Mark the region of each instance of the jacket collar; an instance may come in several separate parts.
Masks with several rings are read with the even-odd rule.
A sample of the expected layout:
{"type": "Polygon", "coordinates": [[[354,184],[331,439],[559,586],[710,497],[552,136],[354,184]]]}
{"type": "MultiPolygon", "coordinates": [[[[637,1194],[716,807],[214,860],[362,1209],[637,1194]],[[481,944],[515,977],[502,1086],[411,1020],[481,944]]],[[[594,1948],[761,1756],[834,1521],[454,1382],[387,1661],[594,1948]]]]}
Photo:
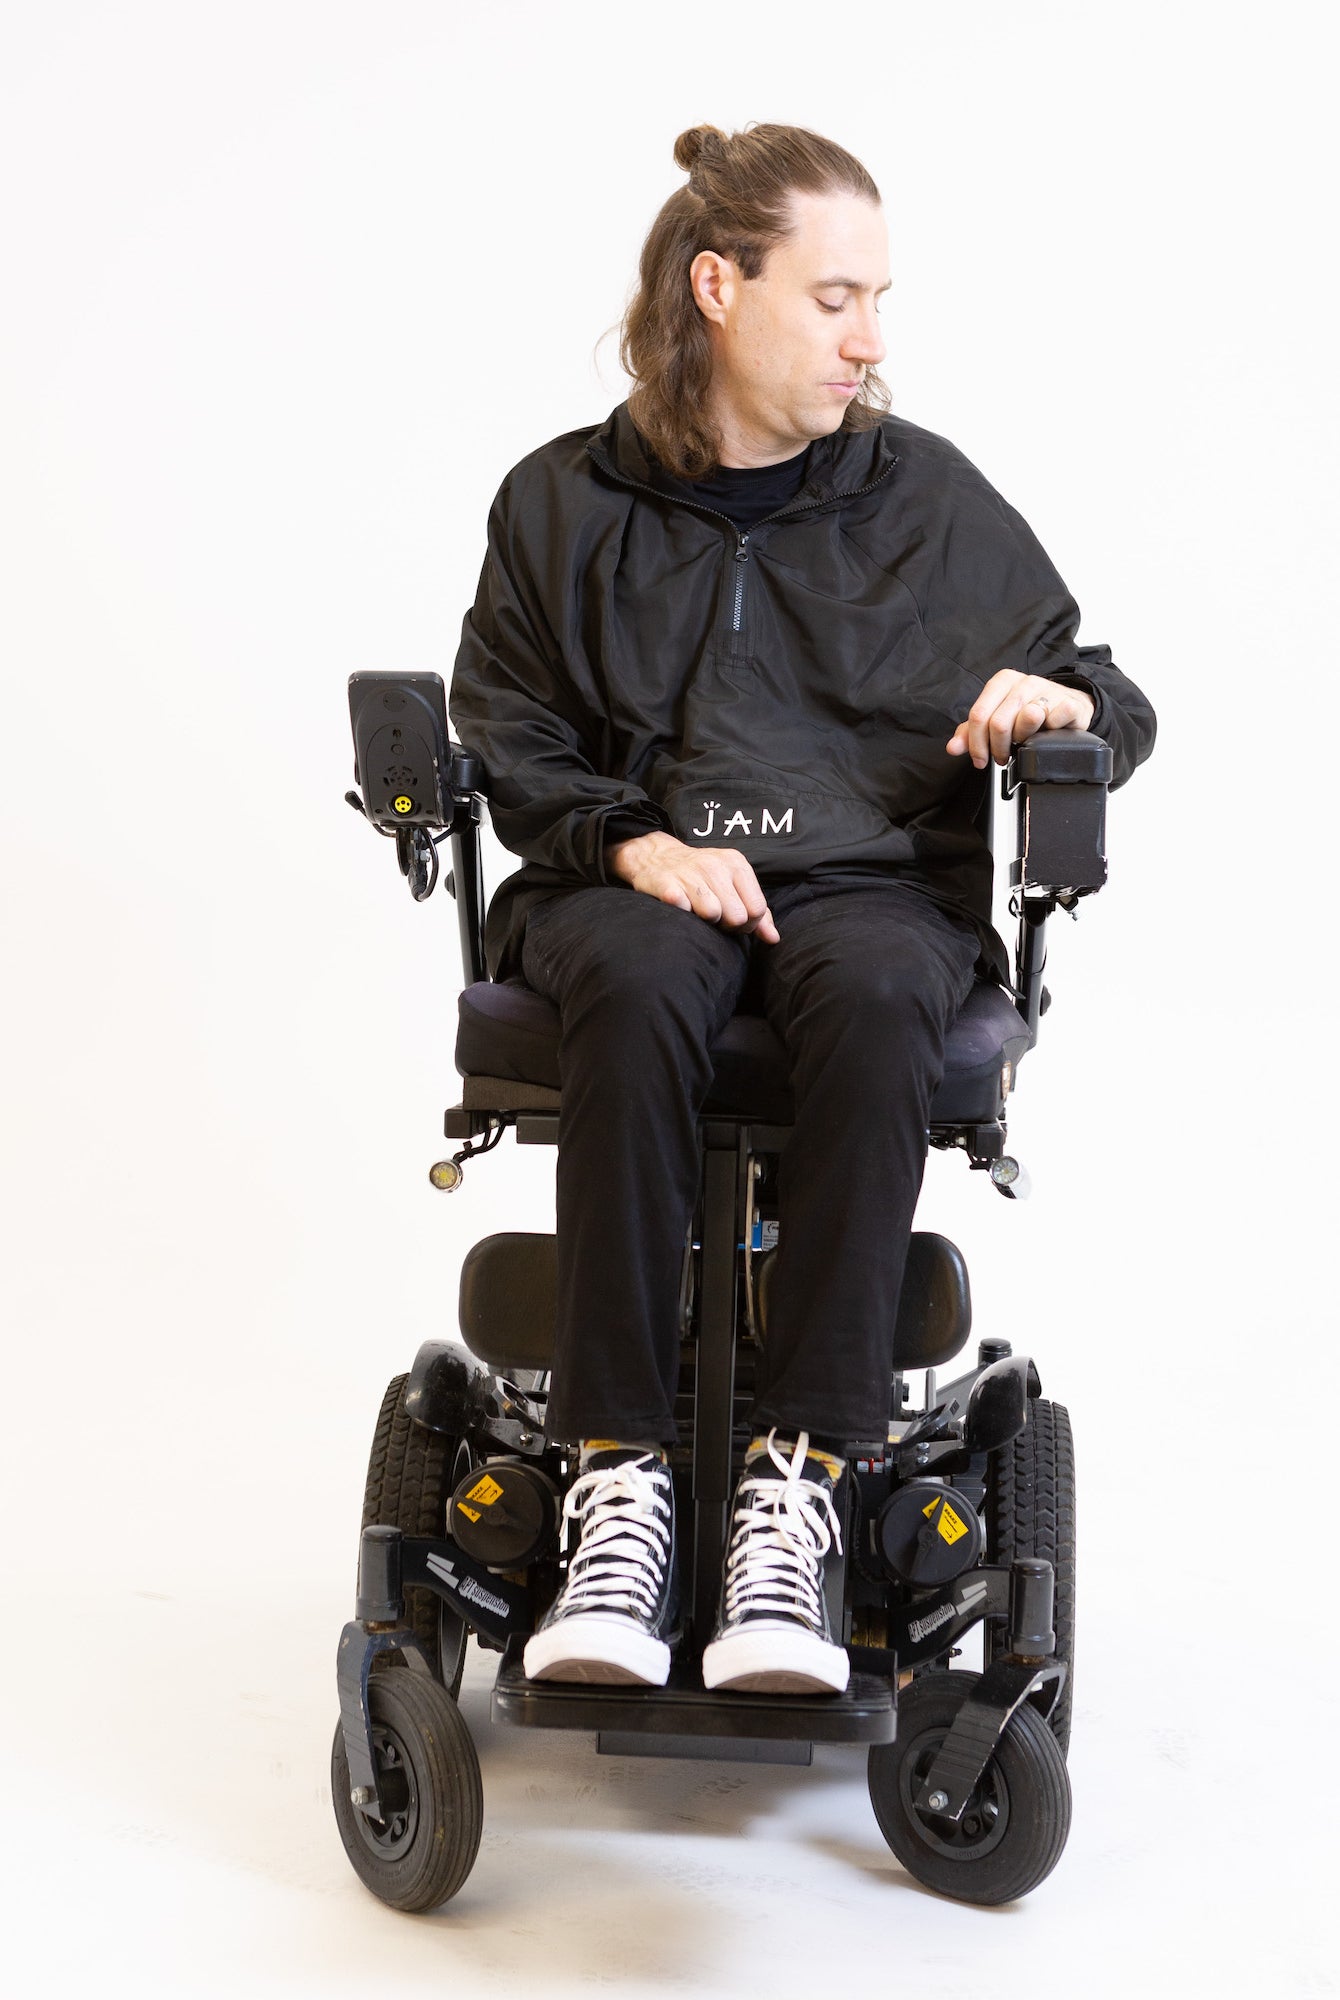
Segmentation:
{"type": "MultiPolygon", "coordinates": [[[[880,423],[863,432],[839,431],[814,441],[809,477],[791,505],[816,505],[837,500],[880,481],[898,460],[880,423]]],[[[626,400],[614,409],[604,424],[587,440],[586,449],[597,464],[617,478],[662,490],[671,498],[679,490],[654,457],[631,418],[626,400]]]]}

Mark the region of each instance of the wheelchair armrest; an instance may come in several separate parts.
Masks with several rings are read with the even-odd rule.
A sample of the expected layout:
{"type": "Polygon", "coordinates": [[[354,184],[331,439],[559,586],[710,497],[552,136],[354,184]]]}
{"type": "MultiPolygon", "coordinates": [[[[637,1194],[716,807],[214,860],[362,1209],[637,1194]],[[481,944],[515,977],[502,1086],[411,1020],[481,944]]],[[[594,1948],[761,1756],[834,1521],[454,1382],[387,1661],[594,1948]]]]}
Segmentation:
{"type": "Polygon", "coordinates": [[[349,706],[355,749],[355,780],[364,789],[345,796],[379,832],[394,838],[398,860],[415,900],[427,900],[438,877],[437,847],[444,836],[450,840],[454,863],[445,885],[456,900],[464,977],[470,983],[487,978],[483,947],[484,903],[479,831],[487,777],[481,759],[450,738],[444,682],[437,673],[401,673],[371,670],[349,676],[349,706]]]}
{"type": "Polygon", "coordinates": [[[1018,785],[1036,783],[1076,783],[1110,786],[1113,767],[1113,755],[1110,745],[1091,732],[1066,730],[1042,731],[1016,745],[1005,773],[1005,796],[1009,797],[1018,785]]]}
{"type": "Polygon", "coordinates": [[[1077,897],[1097,891],[1106,882],[1105,807],[1114,764],[1110,746],[1092,733],[1066,730],[1040,733],[1016,746],[1002,779],[1002,797],[1017,799],[1017,847],[1010,873],[1011,885],[1026,898],[1045,897],[1050,905],[1059,902],[1069,906],[1077,897]]]}
{"type": "Polygon", "coordinates": [[[1042,980],[1046,957],[1045,929],[1048,916],[1059,905],[1073,913],[1079,897],[1096,892],[1106,882],[1105,807],[1113,766],[1111,747],[1093,733],[1067,730],[1039,733],[1016,746],[1002,779],[1002,796],[1017,799],[1017,857],[1011,862],[1012,907],[1020,922],[1015,964],[1016,1003],[1034,1038],[1048,999],[1042,980]]]}

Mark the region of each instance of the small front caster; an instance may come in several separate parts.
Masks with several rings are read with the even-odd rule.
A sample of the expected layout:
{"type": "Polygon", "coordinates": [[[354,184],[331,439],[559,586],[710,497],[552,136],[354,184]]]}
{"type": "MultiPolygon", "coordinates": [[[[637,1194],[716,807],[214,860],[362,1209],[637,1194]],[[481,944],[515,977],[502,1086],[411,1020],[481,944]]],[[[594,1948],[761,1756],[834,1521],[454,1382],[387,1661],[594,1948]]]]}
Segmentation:
{"type": "Polygon", "coordinates": [[[372,1672],[367,1687],[377,1787],[381,1797],[380,1817],[374,1816],[366,1797],[354,1800],[342,1726],[337,1726],[332,1753],[331,1778],[336,1819],[347,1856],[363,1884],[390,1908],[421,1914],[442,1905],[460,1889],[475,1862],[482,1829],[482,1788],[477,1752],[454,1700],[428,1675],[396,1668],[372,1672]]]}
{"type": "Polygon", "coordinates": [[[936,1670],[916,1678],[898,1700],[896,1741],[871,1747],[867,1774],[871,1798],[882,1833],[897,1858],[917,1881],[955,1900],[989,1907],[1025,1896],[1049,1874],[1063,1851],[1071,1819],[1071,1794],[1064,1756],[1045,1718],[1027,1700],[1016,1710],[957,1822],[919,1808],[915,1802],[923,1782],[977,1676],[936,1670]]]}

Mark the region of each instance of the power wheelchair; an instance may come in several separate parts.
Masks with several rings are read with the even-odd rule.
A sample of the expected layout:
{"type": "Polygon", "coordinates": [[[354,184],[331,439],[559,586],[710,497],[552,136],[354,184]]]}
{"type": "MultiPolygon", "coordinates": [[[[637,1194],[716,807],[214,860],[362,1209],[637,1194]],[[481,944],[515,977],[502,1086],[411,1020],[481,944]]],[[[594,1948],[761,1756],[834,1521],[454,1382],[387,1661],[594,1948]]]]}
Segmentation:
{"type": "MultiPolygon", "coordinates": [[[[869,1795],[886,1842],[916,1880],[954,1899],[989,1906],[1025,1895],[1055,1867],[1068,1833],[1075,1578],[1073,1449],[1066,1409],[1042,1397],[1037,1367],[1002,1338],[979,1339],[975,1360],[944,1383],[937,1374],[964,1351],[972,1322],[963,1254],[943,1235],[915,1232],[895,1332],[887,1435],[853,1442],[839,1493],[843,1557],[829,1559],[826,1582],[832,1626],[850,1652],[851,1682],[843,1695],[709,1694],[696,1669],[713,1622],[730,1498],[745,1454],[754,1365],[765,1337],[778,1226],[777,1169],[792,1114],[784,1054],[767,1021],[739,1011],[714,1047],[715,1079],[699,1118],[703,1176],[681,1266],[680,1446],[672,1453],[687,1631],[664,1689],[528,1682],[523,1647],[560,1585],[565,1560],[563,1502],[577,1456],[544,1437],[555,1292],[554,1237],[506,1231],[475,1244],[461,1267],[458,1341],[430,1338],[385,1392],[366,1481],[355,1615],[339,1638],[332,1792],[341,1839],[357,1875],[388,1906],[423,1913],[455,1895],[473,1866],[483,1825],[479,1761],[456,1704],[469,1639],[500,1656],[491,1702],[495,1722],[593,1732],[603,1753],[808,1764],[814,1742],[868,1745],[869,1795]],[[982,1625],[982,1673],[953,1670],[964,1634],[982,1625]],[[924,1396],[914,1404],[907,1374],[923,1374],[924,1396]]],[[[520,1144],[558,1143],[558,1010],[518,980],[491,982],[485,972],[480,834],[487,779],[478,761],[450,740],[443,682],[437,674],[359,673],[350,678],[357,809],[389,839],[416,901],[431,895],[448,841],[464,972],[455,1060],[464,1082],[444,1129],[461,1147],[429,1174],[446,1191],[511,1128],[520,1144]]],[[[1007,1198],[1022,1196],[1027,1176],[1006,1151],[1005,1103],[1049,1001],[1043,982],[1047,918],[1103,885],[1110,748],[1094,735],[1065,732],[1019,744],[1001,783],[1018,810],[1011,907],[1019,922],[1015,993],[978,981],[953,1028],[928,1133],[933,1147],[958,1149],[1007,1198]]],[[[985,784],[979,826],[990,842],[994,785],[985,784]]]]}

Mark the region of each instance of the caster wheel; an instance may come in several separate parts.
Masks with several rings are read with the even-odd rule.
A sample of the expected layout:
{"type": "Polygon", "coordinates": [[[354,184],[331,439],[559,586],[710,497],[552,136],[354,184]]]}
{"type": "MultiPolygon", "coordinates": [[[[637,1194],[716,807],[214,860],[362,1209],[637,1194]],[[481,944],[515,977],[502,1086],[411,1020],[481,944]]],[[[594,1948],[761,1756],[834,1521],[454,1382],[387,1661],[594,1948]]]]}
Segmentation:
{"type": "Polygon", "coordinates": [[[336,1819],[347,1856],[361,1881],[377,1898],[397,1910],[419,1914],[434,1909],[459,1891],[476,1859],[482,1828],[482,1791],[477,1752],[454,1701],[437,1682],[420,1672],[407,1669],[369,1677],[369,1704],[377,1779],[385,1818],[378,1819],[354,1805],[342,1727],[337,1726],[332,1753],[331,1778],[336,1819]]]}
{"type": "Polygon", "coordinates": [[[958,1901],[994,1906],[1028,1894],[1052,1871],[1065,1845],[1071,1819],[1071,1793],[1063,1752],[1044,1718],[1028,1701],[1015,1713],[973,1793],[958,1827],[948,1829],[912,1805],[925,1775],[977,1678],[972,1674],[935,1671],[918,1678],[899,1700],[896,1742],[871,1748],[868,1767],[869,1791],[881,1831],[898,1860],[920,1883],[958,1901]]]}

